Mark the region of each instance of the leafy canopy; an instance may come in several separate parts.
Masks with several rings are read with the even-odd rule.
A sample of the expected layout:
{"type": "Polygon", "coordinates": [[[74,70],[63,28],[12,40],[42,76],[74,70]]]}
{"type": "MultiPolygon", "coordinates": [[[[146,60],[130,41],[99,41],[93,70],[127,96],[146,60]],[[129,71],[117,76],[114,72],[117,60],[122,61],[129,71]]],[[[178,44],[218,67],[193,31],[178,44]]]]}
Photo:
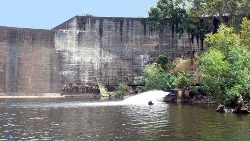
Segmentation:
{"type": "MultiPolygon", "coordinates": [[[[212,97],[219,102],[229,102],[241,95],[246,100],[248,100],[250,96],[250,52],[246,46],[242,42],[239,35],[234,33],[232,28],[229,28],[223,25],[222,25],[216,34],[208,34],[205,39],[206,43],[210,48],[208,51],[201,55],[200,60],[200,69],[202,73],[201,78],[201,82],[203,86],[212,97]]],[[[250,32],[246,32],[247,35],[250,32]]]]}
{"type": "Polygon", "coordinates": [[[239,46],[240,44],[240,36],[238,34],[234,33],[234,29],[232,28],[226,27],[226,26],[222,24],[218,30],[218,33],[215,34],[211,33],[207,34],[205,40],[206,46],[212,48],[210,47],[214,47],[222,51],[227,54],[231,47],[234,46],[239,46]]]}
{"type": "Polygon", "coordinates": [[[248,20],[248,19],[244,17],[243,20],[241,27],[241,39],[242,43],[250,49],[250,20],[248,20]]]}
{"type": "Polygon", "coordinates": [[[250,15],[249,9],[250,7],[250,1],[248,0],[188,0],[188,1],[190,5],[190,13],[194,15],[195,16],[203,16],[201,15],[208,16],[212,16],[217,15],[217,16],[221,15],[240,16],[246,16],[250,15]]]}
{"type": "Polygon", "coordinates": [[[152,28],[153,27],[161,30],[165,27],[163,26],[169,25],[172,29],[173,32],[174,30],[181,35],[184,32],[186,24],[187,16],[188,16],[185,8],[184,7],[185,3],[183,1],[179,0],[159,0],[157,3],[156,7],[151,7],[150,11],[149,12],[149,20],[152,28]]]}

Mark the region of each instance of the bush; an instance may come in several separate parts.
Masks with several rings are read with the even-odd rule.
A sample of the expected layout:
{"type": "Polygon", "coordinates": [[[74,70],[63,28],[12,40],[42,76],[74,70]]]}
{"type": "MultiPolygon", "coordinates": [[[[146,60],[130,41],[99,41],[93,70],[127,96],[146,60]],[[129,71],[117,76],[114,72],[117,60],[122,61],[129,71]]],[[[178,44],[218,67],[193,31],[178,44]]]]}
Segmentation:
{"type": "Polygon", "coordinates": [[[175,81],[175,85],[176,87],[181,89],[188,90],[190,89],[194,82],[194,73],[192,72],[181,72],[180,74],[179,72],[175,81]]]}
{"type": "Polygon", "coordinates": [[[138,76],[137,78],[136,76],[133,82],[133,85],[140,86],[145,85],[145,81],[143,76],[138,76]]]}
{"type": "Polygon", "coordinates": [[[168,58],[166,55],[160,55],[156,58],[155,63],[159,65],[159,67],[161,67],[163,71],[168,72],[170,72],[174,67],[172,63],[168,58]]]}
{"type": "Polygon", "coordinates": [[[119,84],[116,90],[116,96],[119,98],[123,98],[126,94],[127,96],[127,87],[128,87],[126,83],[122,83],[120,84],[119,84]]]}
{"type": "Polygon", "coordinates": [[[250,95],[250,52],[247,48],[240,43],[239,35],[235,34],[232,29],[224,26],[221,26],[217,34],[208,34],[206,41],[208,45],[212,47],[205,53],[200,57],[200,68],[202,73],[201,80],[202,84],[208,92],[212,97],[212,98],[218,102],[223,102],[227,103],[231,101],[237,97],[243,96],[243,99],[247,99],[250,95]]]}
{"type": "Polygon", "coordinates": [[[144,73],[145,85],[144,90],[153,90],[155,89],[160,90],[167,89],[175,87],[174,86],[175,77],[169,73],[167,73],[163,70],[159,64],[154,63],[152,64],[147,65],[145,69],[144,68],[144,73]]]}

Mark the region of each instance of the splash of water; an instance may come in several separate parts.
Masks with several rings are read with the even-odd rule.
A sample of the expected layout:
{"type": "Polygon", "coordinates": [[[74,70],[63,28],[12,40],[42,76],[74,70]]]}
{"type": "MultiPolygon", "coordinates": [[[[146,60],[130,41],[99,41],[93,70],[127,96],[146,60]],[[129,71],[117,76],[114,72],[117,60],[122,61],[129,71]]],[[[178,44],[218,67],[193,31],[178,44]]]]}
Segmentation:
{"type": "Polygon", "coordinates": [[[164,97],[168,95],[169,93],[170,92],[166,92],[158,90],[152,90],[154,91],[150,91],[142,93],[129,97],[122,101],[104,102],[97,102],[85,103],[81,103],[82,106],[114,106],[131,105],[148,105],[148,102],[151,101],[155,104],[162,103],[163,103],[164,99],[164,97]]]}
{"type": "Polygon", "coordinates": [[[160,91],[158,90],[153,90],[155,91],[150,91],[135,95],[128,98],[122,101],[96,102],[71,102],[53,103],[20,103],[12,105],[13,107],[32,108],[68,108],[87,107],[91,107],[110,106],[117,106],[136,105],[148,105],[148,102],[151,101],[155,104],[162,103],[164,99],[165,96],[169,94],[169,92],[160,91]]]}
{"type": "Polygon", "coordinates": [[[136,95],[128,98],[121,102],[121,103],[126,104],[148,104],[149,101],[153,101],[151,102],[156,103],[163,102],[165,95],[166,97],[169,93],[170,92],[166,92],[157,90],[152,90],[154,91],[150,91],[139,94],[136,95]]]}

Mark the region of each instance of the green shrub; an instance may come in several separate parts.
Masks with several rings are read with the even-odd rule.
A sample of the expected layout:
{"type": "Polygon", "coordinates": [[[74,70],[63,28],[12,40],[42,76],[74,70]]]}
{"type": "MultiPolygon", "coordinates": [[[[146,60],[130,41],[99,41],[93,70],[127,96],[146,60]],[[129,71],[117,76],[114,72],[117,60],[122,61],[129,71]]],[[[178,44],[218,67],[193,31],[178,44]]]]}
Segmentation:
{"type": "Polygon", "coordinates": [[[119,84],[116,90],[116,95],[118,98],[122,98],[128,94],[127,89],[128,87],[126,83],[123,83],[119,84]]]}
{"type": "Polygon", "coordinates": [[[153,90],[155,89],[160,90],[167,89],[175,87],[174,86],[175,77],[169,73],[166,73],[158,64],[154,63],[152,64],[147,65],[145,69],[144,68],[144,73],[145,85],[144,90],[153,90]]]}
{"type": "Polygon", "coordinates": [[[250,20],[246,19],[248,18],[243,18],[243,21],[241,27],[241,41],[244,45],[248,47],[249,50],[250,48],[250,20]]]}
{"type": "Polygon", "coordinates": [[[211,48],[205,53],[200,57],[200,69],[202,73],[201,78],[201,83],[212,97],[212,98],[218,102],[223,102],[228,103],[226,102],[231,101],[237,97],[243,96],[243,99],[247,99],[250,95],[250,52],[247,48],[240,43],[239,35],[235,34],[232,29],[222,26],[221,27],[216,34],[208,34],[206,41],[211,48]]]}
{"type": "Polygon", "coordinates": [[[180,72],[180,74],[179,72],[175,81],[175,85],[176,87],[181,89],[188,90],[190,89],[194,82],[194,73],[192,72],[180,72]]]}
{"type": "Polygon", "coordinates": [[[136,76],[133,82],[133,86],[134,85],[140,86],[145,85],[145,81],[143,76],[138,76],[137,78],[136,76]]]}
{"type": "Polygon", "coordinates": [[[155,63],[157,64],[161,67],[163,71],[168,72],[170,72],[174,67],[173,63],[170,61],[166,55],[160,55],[156,58],[155,63]]]}

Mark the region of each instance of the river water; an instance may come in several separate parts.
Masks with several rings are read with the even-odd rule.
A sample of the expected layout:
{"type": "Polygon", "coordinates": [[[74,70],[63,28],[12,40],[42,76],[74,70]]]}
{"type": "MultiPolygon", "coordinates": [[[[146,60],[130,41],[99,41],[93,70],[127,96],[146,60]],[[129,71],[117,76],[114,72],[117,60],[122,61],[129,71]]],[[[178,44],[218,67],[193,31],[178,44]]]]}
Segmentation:
{"type": "MultiPolygon", "coordinates": [[[[209,140],[239,140],[241,141],[250,139],[250,115],[221,114],[215,112],[215,107],[211,106],[198,106],[186,105],[168,104],[154,100],[154,105],[150,106],[145,103],[141,102],[128,104],[136,99],[130,98],[124,101],[107,102],[85,101],[74,99],[0,99],[0,140],[60,140],[73,141],[77,140],[104,141],[118,140],[125,141],[137,141],[153,140],[157,141],[174,140],[182,141],[209,140]]],[[[144,99],[148,100],[146,95],[137,98],[137,100],[144,99]]],[[[160,98],[155,95],[153,100],[160,98]]]]}

